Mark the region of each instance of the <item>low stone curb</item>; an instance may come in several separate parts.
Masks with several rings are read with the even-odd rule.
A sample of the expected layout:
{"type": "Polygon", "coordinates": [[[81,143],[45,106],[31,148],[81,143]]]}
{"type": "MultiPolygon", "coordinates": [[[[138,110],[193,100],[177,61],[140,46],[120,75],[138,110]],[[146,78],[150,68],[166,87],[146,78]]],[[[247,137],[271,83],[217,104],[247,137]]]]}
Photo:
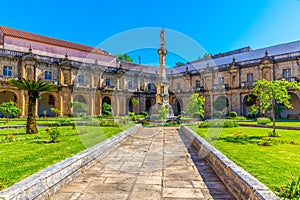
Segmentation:
{"type": "Polygon", "coordinates": [[[243,200],[278,200],[279,198],[267,187],[243,169],[230,160],[223,154],[203,139],[193,131],[186,126],[182,125],[180,128],[180,132],[190,141],[191,146],[195,148],[199,156],[203,158],[212,168],[226,186],[231,193],[236,199],[243,200]]]}
{"type": "MultiPolygon", "coordinates": [[[[273,126],[268,125],[254,124],[239,124],[239,126],[246,127],[251,127],[266,128],[271,128],[272,130],[273,126]]],[[[276,126],[276,129],[291,130],[300,130],[300,127],[286,126],[276,126]]]]}
{"type": "MultiPolygon", "coordinates": [[[[8,126],[0,126],[0,129],[11,129],[24,128],[27,126],[25,125],[10,125],[8,126]]],[[[38,124],[37,126],[38,128],[45,127],[54,127],[58,126],[57,124],[38,124]]],[[[71,123],[63,123],[65,124],[60,124],[59,126],[72,126],[75,124],[71,123]]]]}
{"type": "Polygon", "coordinates": [[[95,163],[108,154],[117,147],[120,143],[122,141],[131,134],[138,131],[142,127],[140,124],[126,130],[111,138],[106,140],[105,141],[64,160],[24,179],[10,187],[0,192],[0,200],[25,199],[29,200],[34,199],[45,199],[47,198],[69,182],[73,180],[90,167],[95,163]]]}

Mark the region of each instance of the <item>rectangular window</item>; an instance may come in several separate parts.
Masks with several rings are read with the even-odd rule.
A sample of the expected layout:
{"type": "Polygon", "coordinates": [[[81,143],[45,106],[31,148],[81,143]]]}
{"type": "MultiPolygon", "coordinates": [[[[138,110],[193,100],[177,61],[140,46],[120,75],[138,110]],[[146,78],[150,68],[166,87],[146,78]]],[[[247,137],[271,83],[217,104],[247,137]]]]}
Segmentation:
{"type": "Polygon", "coordinates": [[[224,77],[220,77],[222,78],[219,78],[219,84],[222,85],[224,84],[224,77]]]}
{"type": "Polygon", "coordinates": [[[84,81],[84,76],[83,75],[79,75],[78,77],[78,81],[79,83],[83,83],[84,81]]]}
{"type": "Polygon", "coordinates": [[[132,85],[132,81],[130,79],[128,82],[128,89],[132,89],[133,88],[132,85]]]}
{"type": "Polygon", "coordinates": [[[52,80],[52,72],[50,71],[45,71],[44,74],[44,79],[47,80],[52,80]]]}
{"type": "Polygon", "coordinates": [[[105,85],[107,87],[111,86],[110,85],[110,79],[108,78],[106,78],[105,85]]]}
{"type": "Polygon", "coordinates": [[[283,78],[290,78],[291,76],[291,69],[284,69],[283,72],[283,78]]]}
{"type": "Polygon", "coordinates": [[[247,74],[247,82],[253,82],[253,74],[247,74]]]}
{"type": "Polygon", "coordinates": [[[198,79],[196,82],[196,88],[200,88],[200,81],[198,79]]]}
{"type": "Polygon", "coordinates": [[[177,90],[180,90],[181,88],[181,84],[179,83],[177,83],[177,90]]]}
{"type": "Polygon", "coordinates": [[[4,66],[3,69],[3,76],[6,76],[11,77],[12,75],[12,67],[6,66],[4,66]]]}

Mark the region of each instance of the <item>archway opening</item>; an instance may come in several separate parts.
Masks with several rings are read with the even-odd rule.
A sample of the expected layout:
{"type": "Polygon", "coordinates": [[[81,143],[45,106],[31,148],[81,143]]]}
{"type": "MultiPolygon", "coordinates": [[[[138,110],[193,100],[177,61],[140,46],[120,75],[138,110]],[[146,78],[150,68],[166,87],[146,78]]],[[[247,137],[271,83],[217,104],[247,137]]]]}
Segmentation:
{"type": "Polygon", "coordinates": [[[173,107],[172,105],[174,111],[174,115],[176,116],[180,115],[182,110],[183,102],[181,99],[177,99],[177,97],[174,101],[173,107]]]}
{"type": "Polygon", "coordinates": [[[246,95],[243,100],[243,112],[244,116],[252,118],[256,116],[253,114],[251,114],[251,106],[255,105],[256,103],[257,105],[258,100],[257,102],[257,97],[253,95],[246,95]]]}
{"type": "Polygon", "coordinates": [[[151,107],[155,105],[156,101],[155,102],[155,98],[150,97],[152,98],[147,98],[145,104],[146,104],[145,109],[146,112],[149,112],[151,107]]]}
{"type": "Polygon", "coordinates": [[[72,106],[73,110],[73,114],[78,115],[83,115],[87,114],[88,108],[86,100],[84,96],[82,95],[76,95],[73,100],[72,106]]]}
{"type": "Polygon", "coordinates": [[[38,116],[41,117],[54,117],[54,113],[51,110],[51,108],[55,108],[55,99],[53,95],[48,93],[43,93],[45,94],[42,94],[40,99],[38,101],[38,116]]]}
{"type": "Polygon", "coordinates": [[[300,115],[300,103],[299,98],[295,93],[291,92],[289,92],[290,98],[291,96],[290,100],[289,100],[292,105],[293,108],[291,109],[286,110],[282,110],[281,114],[280,112],[280,117],[284,118],[293,119],[299,119],[300,115]]]}
{"type": "MultiPolygon", "coordinates": [[[[0,94],[0,105],[5,102],[9,102],[12,101],[16,103],[17,103],[17,96],[14,92],[8,91],[1,91],[0,94]]],[[[5,117],[3,113],[0,112],[0,117],[5,117]]],[[[11,117],[10,115],[9,117],[11,117]]]]}

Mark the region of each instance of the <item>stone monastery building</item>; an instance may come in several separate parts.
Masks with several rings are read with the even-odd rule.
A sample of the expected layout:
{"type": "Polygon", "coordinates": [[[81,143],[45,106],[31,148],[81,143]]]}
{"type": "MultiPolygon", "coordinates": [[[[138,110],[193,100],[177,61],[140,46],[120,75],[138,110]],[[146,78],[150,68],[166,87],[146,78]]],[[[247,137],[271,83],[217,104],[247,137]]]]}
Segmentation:
{"type": "MultiPolygon", "coordinates": [[[[6,81],[11,78],[18,79],[22,77],[33,80],[41,79],[57,85],[57,91],[40,93],[42,98],[38,100],[37,115],[42,116],[45,109],[48,116],[54,116],[50,109],[54,107],[61,110],[63,115],[72,114],[72,102],[77,101],[85,103],[88,107],[87,115],[101,115],[103,102],[112,105],[114,115],[127,115],[128,111],[133,111],[137,113],[148,111],[157,103],[162,103],[162,99],[168,100],[174,111],[174,115],[178,115],[181,111],[185,111],[192,93],[198,93],[206,98],[204,108],[206,116],[211,116],[215,111],[212,107],[212,102],[219,98],[226,99],[226,105],[225,112],[236,111],[240,116],[249,114],[250,106],[255,103],[255,99],[247,101],[249,93],[257,80],[264,78],[268,80],[274,80],[284,78],[289,81],[300,81],[300,41],[277,45],[255,50],[248,47],[211,56],[190,62],[186,65],[169,68],[149,66],[117,60],[114,56],[100,49],[9,28],[0,26],[0,103],[14,100],[22,111],[21,116],[25,116],[28,98],[25,92],[10,86],[6,81]],[[131,98],[137,98],[139,102],[138,106],[133,106],[131,98]],[[162,83],[161,74],[165,72],[165,77],[162,83]]],[[[290,91],[293,109],[281,112],[283,118],[299,116],[300,112],[299,92],[290,91]]],[[[167,54],[160,54],[165,47],[161,40],[161,46],[159,50],[160,59],[167,54]]]]}

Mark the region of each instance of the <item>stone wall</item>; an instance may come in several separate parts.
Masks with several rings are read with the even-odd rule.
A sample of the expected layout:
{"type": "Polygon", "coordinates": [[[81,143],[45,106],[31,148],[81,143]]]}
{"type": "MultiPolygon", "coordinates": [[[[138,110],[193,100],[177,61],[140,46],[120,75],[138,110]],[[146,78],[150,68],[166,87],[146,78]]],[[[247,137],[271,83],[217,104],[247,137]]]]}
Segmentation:
{"type": "Polygon", "coordinates": [[[85,171],[99,160],[108,154],[117,147],[120,142],[121,142],[127,137],[134,132],[138,131],[141,127],[141,125],[137,125],[127,130],[126,130],[119,134],[80,153],[66,159],[60,162],[26,178],[10,187],[0,192],[0,199],[8,200],[17,199],[45,199],[65,185],[77,177],[85,171]]]}
{"type": "Polygon", "coordinates": [[[209,144],[194,132],[185,126],[181,124],[180,132],[190,143],[197,151],[199,156],[204,158],[206,161],[212,168],[235,198],[241,200],[274,200],[279,199],[272,191],[259,181],[240,167],[239,167],[219,151],[209,144]]]}

